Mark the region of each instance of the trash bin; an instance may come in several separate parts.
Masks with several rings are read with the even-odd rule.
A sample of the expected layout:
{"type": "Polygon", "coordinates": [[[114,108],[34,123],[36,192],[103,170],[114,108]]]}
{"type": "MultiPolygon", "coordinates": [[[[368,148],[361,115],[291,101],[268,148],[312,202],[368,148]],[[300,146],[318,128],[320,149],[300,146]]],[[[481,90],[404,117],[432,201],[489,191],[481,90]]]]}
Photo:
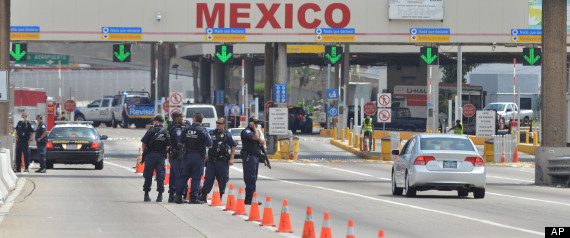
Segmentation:
{"type": "Polygon", "coordinates": [[[382,160],[385,161],[391,161],[391,140],[390,136],[388,136],[381,139],[381,148],[382,160]]]}
{"type": "Polygon", "coordinates": [[[489,140],[485,140],[484,149],[483,160],[486,162],[494,162],[494,140],[492,139],[487,139],[489,140]]]}
{"type": "Polygon", "coordinates": [[[282,138],[278,140],[278,141],[280,148],[281,158],[286,159],[292,159],[296,160],[298,159],[299,145],[299,139],[298,137],[294,137],[292,138],[293,148],[293,158],[290,158],[290,150],[291,146],[290,144],[291,138],[289,137],[285,137],[287,138],[282,138]]]}

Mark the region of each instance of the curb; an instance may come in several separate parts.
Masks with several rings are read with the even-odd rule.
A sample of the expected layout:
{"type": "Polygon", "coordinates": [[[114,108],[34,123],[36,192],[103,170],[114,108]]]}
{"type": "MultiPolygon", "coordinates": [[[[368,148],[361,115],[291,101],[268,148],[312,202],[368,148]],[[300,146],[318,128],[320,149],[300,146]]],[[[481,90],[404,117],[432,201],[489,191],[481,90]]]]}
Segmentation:
{"type": "Polygon", "coordinates": [[[337,140],[331,139],[330,142],[331,144],[336,146],[344,150],[352,153],[360,157],[364,158],[368,160],[379,160],[381,159],[377,156],[373,156],[362,152],[358,150],[358,149],[345,144],[344,143],[337,140]]]}

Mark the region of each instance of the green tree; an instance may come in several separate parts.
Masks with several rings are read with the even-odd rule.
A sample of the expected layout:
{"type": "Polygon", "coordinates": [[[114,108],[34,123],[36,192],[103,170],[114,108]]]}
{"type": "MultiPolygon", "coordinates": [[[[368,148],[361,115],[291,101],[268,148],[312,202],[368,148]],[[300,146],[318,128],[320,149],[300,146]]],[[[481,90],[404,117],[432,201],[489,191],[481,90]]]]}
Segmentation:
{"type": "Polygon", "coordinates": [[[319,78],[320,74],[323,70],[323,66],[322,68],[321,66],[318,72],[311,70],[309,66],[302,66],[302,67],[295,69],[295,74],[292,78],[297,79],[300,81],[299,86],[299,91],[304,87],[310,82],[312,81],[316,83],[318,78],[319,78]]]}
{"type": "MultiPolygon", "coordinates": [[[[443,83],[456,83],[457,81],[457,65],[455,64],[451,64],[447,65],[440,65],[440,68],[443,75],[442,82],[443,83]]],[[[467,64],[463,64],[463,68],[462,81],[464,84],[466,81],[465,75],[470,72],[475,68],[479,66],[481,64],[475,63],[465,63],[467,64]]]]}

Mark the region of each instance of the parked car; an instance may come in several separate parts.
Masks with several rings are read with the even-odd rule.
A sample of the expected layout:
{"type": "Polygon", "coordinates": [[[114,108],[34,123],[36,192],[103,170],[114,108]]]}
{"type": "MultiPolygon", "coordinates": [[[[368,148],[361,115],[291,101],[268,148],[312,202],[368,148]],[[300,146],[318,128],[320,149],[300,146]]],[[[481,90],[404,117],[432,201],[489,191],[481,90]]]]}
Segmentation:
{"type": "Polygon", "coordinates": [[[289,108],[288,106],[288,116],[289,114],[288,121],[288,128],[296,134],[297,130],[301,130],[301,132],[308,133],[312,133],[313,125],[313,121],[311,117],[312,115],[304,110],[304,108],[300,107],[294,107],[290,106],[289,108]]]}
{"type": "Polygon", "coordinates": [[[533,110],[524,109],[519,111],[518,105],[514,103],[502,102],[495,103],[491,103],[486,106],[483,110],[493,110],[497,112],[502,118],[503,125],[510,126],[506,124],[513,116],[514,112],[517,120],[518,120],[519,113],[522,120],[521,124],[528,125],[530,121],[534,116],[533,110]]]}
{"type": "Polygon", "coordinates": [[[486,176],[485,163],[478,153],[473,143],[468,137],[463,135],[441,134],[419,134],[410,138],[403,147],[401,151],[393,150],[392,154],[398,156],[392,167],[392,195],[401,195],[403,193],[408,197],[415,197],[417,191],[435,190],[446,191],[457,190],[458,196],[463,197],[468,196],[468,192],[473,192],[475,198],[484,198],[485,194],[486,176]]]}
{"type": "Polygon", "coordinates": [[[387,123],[382,123],[377,121],[377,114],[372,116],[374,128],[377,129],[383,129],[385,124],[386,129],[402,130],[411,131],[426,131],[426,118],[411,117],[410,111],[408,108],[398,107],[394,107],[385,109],[390,109],[391,113],[391,122],[387,123]]]}
{"type": "Polygon", "coordinates": [[[46,165],[46,169],[52,169],[56,163],[59,164],[93,164],[96,170],[102,170],[104,163],[104,145],[103,140],[107,139],[107,135],[100,135],[90,121],[77,122],[71,121],[58,121],[54,127],[47,136],[48,140],[47,144],[46,165]]]}
{"type": "MultiPolygon", "coordinates": [[[[242,132],[245,128],[231,128],[227,130],[232,134],[233,139],[235,140],[237,144],[236,149],[236,153],[234,157],[235,158],[241,158],[241,156],[240,152],[242,148],[241,134],[242,132]]],[[[261,131],[261,127],[262,126],[258,125],[258,131],[260,135],[261,138],[265,140],[265,138],[262,132],[261,131]]]]}
{"type": "Polygon", "coordinates": [[[73,112],[76,121],[92,121],[94,127],[97,127],[103,123],[109,127],[117,127],[117,125],[123,121],[122,113],[126,100],[129,100],[128,109],[130,118],[129,119],[130,124],[134,124],[138,128],[144,128],[146,124],[149,124],[154,114],[154,104],[150,103],[150,93],[141,91],[129,91],[118,95],[108,96],[94,100],[85,107],[79,107],[73,112]]]}
{"type": "Polygon", "coordinates": [[[191,124],[193,121],[193,117],[194,113],[201,113],[204,117],[202,122],[202,126],[205,127],[210,127],[215,128],[216,124],[216,121],[218,117],[217,114],[215,107],[213,105],[205,104],[190,104],[192,105],[187,105],[183,107],[184,120],[186,120],[191,124]]]}

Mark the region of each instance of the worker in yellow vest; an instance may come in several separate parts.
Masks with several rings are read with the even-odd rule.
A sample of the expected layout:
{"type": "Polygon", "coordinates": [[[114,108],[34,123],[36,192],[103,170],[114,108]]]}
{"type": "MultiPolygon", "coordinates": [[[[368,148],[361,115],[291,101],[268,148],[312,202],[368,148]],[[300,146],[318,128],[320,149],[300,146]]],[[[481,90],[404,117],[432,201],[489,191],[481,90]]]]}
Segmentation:
{"type": "Polygon", "coordinates": [[[463,126],[460,120],[456,120],[456,125],[454,127],[450,128],[450,130],[454,130],[454,134],[463,135],[463,126]]]}
{"type": "Polygon", "coordinates": [[[372,148],[372,138],[373,128],[372,119],[370,115],[366,115],[365,119],[363,121],[363,132],[365,137],[368,137],[368,140],[369,148],[372,148]]]}

